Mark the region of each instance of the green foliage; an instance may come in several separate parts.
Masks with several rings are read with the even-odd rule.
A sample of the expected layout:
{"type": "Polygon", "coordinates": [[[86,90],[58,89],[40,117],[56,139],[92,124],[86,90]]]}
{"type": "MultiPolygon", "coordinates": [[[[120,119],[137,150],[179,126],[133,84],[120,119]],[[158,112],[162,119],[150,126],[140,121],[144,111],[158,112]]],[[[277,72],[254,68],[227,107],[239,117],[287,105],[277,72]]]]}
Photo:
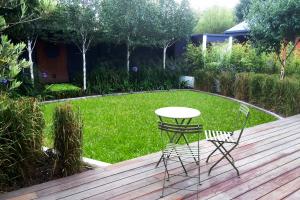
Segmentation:
{"type": "Polygon", "coordinates": [[[11,189],[17,186],[25,186],[29,184],[36,178],[38,163],[43,153],[42,150],[42,143],[44,124],[43,114],[41,111],[38,102],[34,99],[21,98],[17,100],[12,100],[5,96],[0,96],[0,193],[11,189]]]}
{"type": "Polygon", "coordinates": [[[165,46],[169,47],[172,44],[178,39],[187,38],[192,31],[193,25],[193,17],[192,12],[189,5],[189,2],[185,0],[181,1],[181,4],[179,4],[174,0],[161,0],[157,5],[156,9],[158,10],[158,14],[157,14],[155,19],[157,20],[154,25],[154,38],[158,44],[158,45],[163,47],[165,46]]]}
{"type": "Polygon", "coordinates": [[[300,77],[300,55],[298,55],[295,53],[296,54],[291,55],[289,59],[287,60],[286,69],[286,75],[289,76],[296,76],[300,77]]]}
{"type": "Polygon", "coordinates": [[[272,52],[276,53],[281,65],[282,65],[280,74],[282,80],[285,76],[285,66],[286,61],[289,57],[293,51],[285,51],[290,43],[295,43],[296,38],[300,32],[300,19],[299,15],[300,5],[299,0],[254,0],[250,7],[249,13],[247,17],[251,31],[251,38],[254,44],[263,51],[272,52]],[[282,53],[283,50],[286,53],[282,53]]]}
{"type": "Polygon", "coordinates": [[[195,73],[196,88],[201,90],[203,91],[212,92],[216,92],[216,85],[217,73],[214,71],[212,71],[200,69],[201,70],[196,70],[195,73]]]}
{"type": "MultiPolygon", "coordinates": [[[[208,48],[204,55],[199,47],[194,47],[191,45],[188,46],[187,51],[185,55],[186,62],[188,63],[189,67],[193,67],[195,69],[204,69],[216,71],[218,72],[227,71],[235,73],[244,72],[269,73],[277,73],[279,70],[279,64],[274,53],[260,53],[248,43],[242,44],[234,44],[230,52],[227,48],[227,45],[221,44],[215,44],[208,48]],[[204,68],[203,65],[203,61],[204,63],[204,68]]],[[[290,60],[287,64],[290,74],[297,73],[298,59],[296,56],[290,58],[290,60]]]]}
{"type": "Polygon", "coordinates": [[[221,7],[215,6],[203,11],[204,12],[200,14],[199,19],[196,26],[195,27],[193,32],[196,33],[221,33],[235,25],[235,19],[234,14],[232,9],[223,8],[221,7]]]}
{"type": "Polygon", "coordinates": [[[23,69],[28,67],[29,63],[24,59],[19,58],[21,55],[25,46],[23,43],[21,43],[14,45],[10,40],[9,41],[7,36],[2,35],[1,37],[0,52],[0,90],[3,91],[10,92],[15,89],[19,87],[21,85],[21,81],[17,80],[17,76],[23,69]]]}
{"type": "MultiPolygon", "coordinates": [[[[11,0],[7,1],[1,1],[0,4],[0,31],[2,31],[12,27],[14,28],[21,25],[26,29],[27,27],[25,26],[30,26],[31,23],[47,15],[53,11],[55,9],[57,1],[55,0],[11,0]]],[[[30,33],[27,28],[27,33],[30,34],[30,33]]]]}
{"type": "Polygon", "coordinates": [[[88,76],[88,86],[87,93],[92,94],[105,94],[117,92],[143,91],[154,90],[159,90],[170,89],[179,87],[179,71],[175,69],[169,69],[163,70],[162,68],[137,65],[137,71],[132,71],[128,74],[125,70],[119,69],[108,65],[104,66],[106,65],[95,68],[88,76]]]}
{"type": "Polygon", "coordinates": [[[254,0],[250,7],[249,13],[247,17],[251,31],[252,39],[256,45],[264,50],[269,51],[274,51],[279,54],[280,54],[283,41],[294,42],[296,38],[300,31],[300,20],[299,15],[300,5],[298,0],[258,0],[254,0]]]}
{"type": "Polygon", "coordinates": [[[77,91],[82,90],[79,87],[74,85],[65,83],[65,84],[63,83],[61,84],[53,84],[46,86],[46,89],[53,92],[58,92],[62,91],[73,90],[77,91]]]}
{"type": "Polygon", "coordinates": [[[82,90],[77,86],[70,84],[50,84],[52,85],[45,86],[45,90],[43,91],[44,95],[43,95],[47,100],[50,99],[59,99],[76,97],[81,96],[84,94],[82,90]]]}
{"type": "Polygon", "coordinates": [[[255,74],[257,75],[252,75],[250,76],[249,89],[249,101],[252,103],[259,105],[260,101],[261,103],[261,98],[264,96],[263,91],[262,89],[265,81],[265,74],[255,74]]]}
{"type": "MultiPolygon", "coordinates": [[[[233,130],[235,123],[235,112],[239,107],[239,103],[222,98],[199,92],[187,91],[171,91],[167,92],[158,92],[113,96],[109,96],[71,101],[72,105],[81,108],[84,125],[84,143],[83,148],[84,156],[110,163],[114,163],[159,151],[161,147],[160,143],[161,139],[157,127],[157,117],[154,113],[155,109],[168,106],[185,106],[195,108],[201,110],[201,117],[193,119],[192,123],[198,124],[203,124],[204,129],[210,129],[233,130]]],[[[275,118],[263,112],[251,108],[251,117],[248,126],[252,126],[263,123],[275,120],[275,118]]],[[[52,115],[58,103],[44,104],[44,112],[47,120],[47,124],[52,124],[52,115]]],[[[52,130],[48,129],[49,135],[52,130]]],[[[50,146],[49,139],[47,145],[50,146]]]]}
{"type": "Polygon", "coordinates": [[[192,44],[188,44],[187,49],[186,47],[186,52],[184,56],[185,58],[185,60],[188,65],[192,70],[190,71],[194,71],[196,69],[200,69],[204,68],[204,57],[202,53],[202,48],[199,47],[192,44]]]}
{"type": "Polygon", "coordinates": [[[221,72],[219,76],[220,86],[220,93],[225,96],[234,96],[234,86],[235,78],[235,74],[230,72],[221,72]]]}
{"type": "Polygon", "coordinates": [[[234,85],[234,97],[241,100],[248,101],[249,99],[249,85],[250,79],[249,74],[245,73],[239,73],[241,74],[237,74],[236,77],[234,85]]]}
{"type": "Polygon", "coordinates": [[[107,37],[120,43],[125,43],[130,46],[142,45],[146,43],[147,39],[145,33],[150,33],[150,29],[152,29],[151,24],[152,19],[150,15],[151,14],[150,9],[153,7],[148,0],[133,0],[129,1],[109,0],[103,0],[101,3],[101,10],[100,14],[103,21],[104,26],[106,30],[106,37],[107,37]]]}
{"type": "Polygon", "coordinates": [[[220,82],[220,94],[227,96],[233,97],[240,100],[246,101],[265,108],[286,116],[296,115],[300,113],[300,85],[299,76],[288,77],[284,80],[280,80],[278,75],[272,75],[256,73],[236,73],[228,71],[219,73],[219,72],[202,69],[195,72],[194,75],[196,79],[196,85],[198,89],[209,92],[217,93],[217,83],[220,82]]]}
{"type": "Polygon", "coordinates": [[[57,159],[54,168],[55,174],[58,174],[60,176],[68,176],[77,173],[81,170],[82,162],[81,160],[82,156],[82,148],[83,126],[81,116],[79,112],[75,112],[70,104],[64,104],[56,107],[53,117],[54,146],[54,149],[57,155],[57,159]]]}
{"type": "Polygon", "coordinates": [[[249,11],[251,5],[251,1],[253,0],[240,0],[240,2],[235,8],[235,15],[238,23],[239,23],[243,21],[245,21],[245,19],[249,11]]]}

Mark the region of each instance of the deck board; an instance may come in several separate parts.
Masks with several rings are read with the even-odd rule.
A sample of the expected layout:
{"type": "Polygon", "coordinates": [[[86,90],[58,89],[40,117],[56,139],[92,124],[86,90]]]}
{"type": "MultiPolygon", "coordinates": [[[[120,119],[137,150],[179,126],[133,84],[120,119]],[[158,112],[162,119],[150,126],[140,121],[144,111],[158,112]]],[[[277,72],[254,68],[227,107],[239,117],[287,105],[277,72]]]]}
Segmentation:
{"type": "MultiPolygon", "coordinates": [[[[216,153],[206,165],[205,160],[209,153],[213,150],[213,146],[209,142],[201,141],[201,185],[198,190],[199,199],[300,199],[300,115],[299,115],[246,129],[241,139],[240,146],[232,152],[235,162],[239,169],[241,175],[239,179],[232,167],[225,160],[219,163],[210,176],[207,173],[210,167],[221,155],[216,153]]],[[[50,199],[48,200],[57,199],[73,200],[80,199],[116,199],[152,199],[159,199],[161,193],[164,170],[162,166],[155,168],[155,165],[161,153],[154,153],[149,155],[115,164],[101,169],[92,170],[71,176],[11,192],[0,195],[0,199],[50,199]]],[[[171,177],[169,184],[174,187],[190,189],[196,189],[197,185],[197,180],[181,176],[171,177]]],[[[164,199],[196,199],[196,192],[185,190],[180,190],[169,188],[166,191],[164,199]]],[[[169,166],[173,173],[183,173],[180,165],[176,162],[171,163],[171,160],[169,166]]],[[[190,175],[197,175],[197,169],[194,163],[186,164],[190,175]]]]}

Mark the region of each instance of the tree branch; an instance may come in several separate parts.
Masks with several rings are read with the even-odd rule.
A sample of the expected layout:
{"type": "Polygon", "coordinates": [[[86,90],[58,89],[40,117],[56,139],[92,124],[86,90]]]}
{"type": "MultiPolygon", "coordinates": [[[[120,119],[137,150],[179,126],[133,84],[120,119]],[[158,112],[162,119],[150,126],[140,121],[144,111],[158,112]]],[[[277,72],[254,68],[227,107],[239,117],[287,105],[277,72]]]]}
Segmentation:
{"type": "Polygon", "coordinates": [[[295,49],[295,48],[299,42],[300,40],[298,40],[293,47],[292,50],[291,50],[286,58],[286,61],[288,59],[295,49]]]}
{"type": "Polygon", "coordinates": [[[36,35],[33,43],[32,49],[34,49],[37,41],[37,37],[36,35]]]}

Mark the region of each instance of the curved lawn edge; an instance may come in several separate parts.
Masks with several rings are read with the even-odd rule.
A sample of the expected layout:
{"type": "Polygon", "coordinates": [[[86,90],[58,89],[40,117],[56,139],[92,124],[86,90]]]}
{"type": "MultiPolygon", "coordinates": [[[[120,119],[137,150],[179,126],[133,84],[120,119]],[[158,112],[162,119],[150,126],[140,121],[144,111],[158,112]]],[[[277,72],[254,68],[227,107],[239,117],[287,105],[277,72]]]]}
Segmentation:
{"type": "Polygon", "coordinates": [[[43,101],[39,103],[45,104],[52,103],[69,101],[87,99],[92,98],[96,98],[110,96],[117,96],[134,94],[153,93],[158,92],[177,91],[190,91],[203,93],[227,99],[237,102],[242,103],[248,106],[252,107],[270,115],[271,115],[278,119],[284,119],[284,117],[273,112],[260,107],[247,102],[230,97],[222,95],[216,93],[212,93],[204,91],[193,89],[171,89],[169,90],[156,90],[146,91],[134,92],[114,93],[102,95],[98,95],[84,96],[80,97],[68,98],[52,100],[44,101],[43,101]]]}
{"type": "Polygon", "coordinates": [[[216,96],[227,99],[237,102],[242,103],[246,105],[254,108],[266,113],[275,117],[278,119],[284,119],[284,117],[273,112],[260,107],[244,101],[240,100],[230,97],[214,93],[212,93],[204,91],[192,89],[190,89],[190,91],[199,92],[214,96],[216,96]]]}

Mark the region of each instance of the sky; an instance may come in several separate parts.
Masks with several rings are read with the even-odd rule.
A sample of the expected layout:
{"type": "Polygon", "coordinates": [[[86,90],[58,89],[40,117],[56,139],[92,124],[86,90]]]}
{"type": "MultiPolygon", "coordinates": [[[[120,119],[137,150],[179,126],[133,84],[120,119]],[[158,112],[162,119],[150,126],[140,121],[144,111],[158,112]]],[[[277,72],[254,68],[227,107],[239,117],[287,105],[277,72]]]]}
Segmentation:
{"type": "MultiPolygon", "coordinates": [[[[241,0],[190,0],[190,4],[192,9],[199,11],[200,11],[204,10],[212,6],[218,5],[219,6],[223,7],[232,8],[236,6],[239,2],[241,0]]],[[[179,1],[181,0],[177,0],[179,1]]]]}

